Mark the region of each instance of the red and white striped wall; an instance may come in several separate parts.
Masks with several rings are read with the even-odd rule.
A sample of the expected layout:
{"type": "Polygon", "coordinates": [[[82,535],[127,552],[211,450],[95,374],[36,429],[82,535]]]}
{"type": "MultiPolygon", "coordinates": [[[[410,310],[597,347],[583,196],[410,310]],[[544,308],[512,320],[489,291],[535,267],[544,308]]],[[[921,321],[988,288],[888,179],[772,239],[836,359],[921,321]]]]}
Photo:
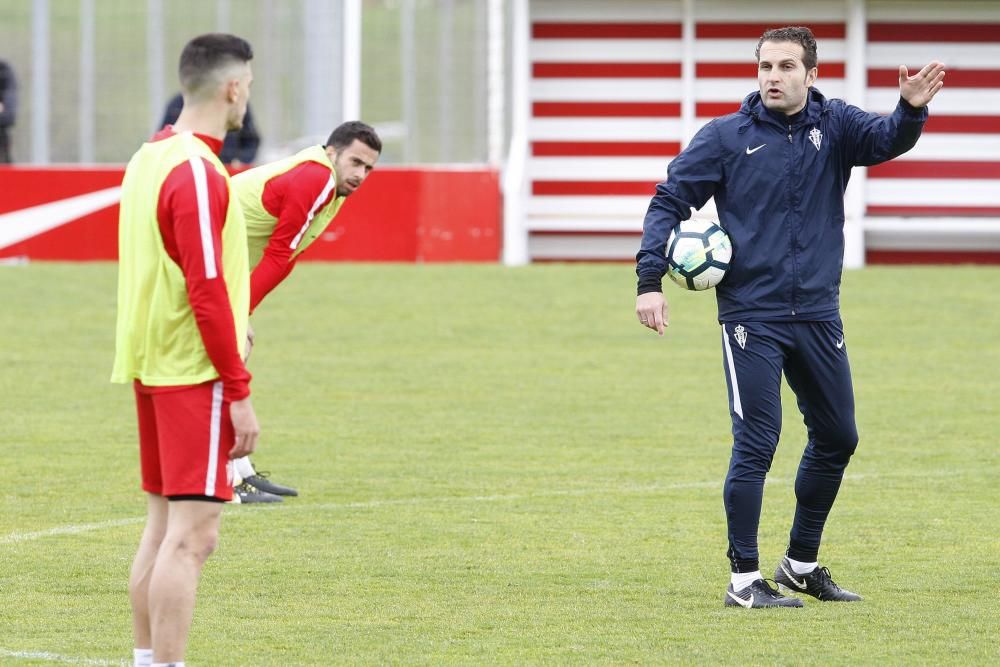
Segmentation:
{"type": "Polygon", "coordinates": [[[868,169],[867,192],[866,244],[869,260],[889,262],[935,258],[944,239],[955,258],[990,260],[1000,248],[996,240],[1000,222],[1000,2],[919,3],[910,11],[901,12],[899,2],[869,2],[866,55],[868,78],[866,108],[885,113],[898,97],[898,66],[903,63],[911,69],[924,65],[929,55],[948,64],[944,90],[934,99],[925,132],[915,148],[897,160],[868,169]]]}
{"type": "MultiPolygon", "coordinates": [[[[754,48],[764,29],[795,24],[808,25],[818,37],[820,65],[817,86],[827,97],[842,97],[867,109],[888,113],[898,98],[897,66],[904,63],[913,70],[936,58],[949,65],[945,89],[932,104],[932,115],[918,147],[899,160],[867,171],[856,169],[853,187],[858,189],[857,237],[871,261],[921,259],[923,250],[945,246],[965,259],[1000,262],[1000,3],[869,0],[801,0],[793,4],[772,1],[680,0],[534,0],[529,3],[530,20],[527,149],[527,193],[524,226],[529,260],[615,260],[631,258],[637,249],[642,220],[655,184],[664,179],[670,161],[704,122],[735,110],[744,96],[757,88],[754,48]],[[852,82],[848,61],[857,57],[865,61],[852,82]],[[852,47],[849,32],[860,30],[867,36],[852,47]]],[[[714,215],[711,201],[702,213],[714,215]]]]}

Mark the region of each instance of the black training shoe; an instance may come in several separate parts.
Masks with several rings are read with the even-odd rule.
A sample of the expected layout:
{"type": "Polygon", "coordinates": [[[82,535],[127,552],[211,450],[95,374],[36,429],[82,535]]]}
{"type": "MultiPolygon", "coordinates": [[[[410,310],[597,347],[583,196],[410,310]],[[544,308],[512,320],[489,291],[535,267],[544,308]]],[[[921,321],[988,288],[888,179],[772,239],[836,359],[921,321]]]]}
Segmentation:
{"type": "Polygon", "coordinates": [[[739,606],[747,608],[792,607],[803,607],[802,601],[797,598],[781,595],[777,589],[772,587],[763,579],[758,579],[739,592],[734,591],[732,584],[728,586],[724,600],[725,606],[739,606]]]}
{"type": "Polygon", "coordinates": [[[244,481],[250,484],[260,490],[274,495],[283,496],[298,496],[298,492],[296,489],[278,484],[269,480],[267,472],[255,472],[255,474],[246,478],[244,481]]]}
{"type": "Polygon", "coordinates": [[[263,491],[245,482],[234,488],[233,503],[240,504],[265,503],[278,503],[283,502],[283,498],[275,494],[263,491]]]}
{"type": "Polygon", "coordinates": [[[823,601],[862,601],[862,596],[843,589],[832,580],[829,570],[825,567],[816,567],[812,572],[805,574],[797,574],[793,571],[788,559],[784,557],[775,572],[775,582],[794,592],[807,594],[823,601]]]}

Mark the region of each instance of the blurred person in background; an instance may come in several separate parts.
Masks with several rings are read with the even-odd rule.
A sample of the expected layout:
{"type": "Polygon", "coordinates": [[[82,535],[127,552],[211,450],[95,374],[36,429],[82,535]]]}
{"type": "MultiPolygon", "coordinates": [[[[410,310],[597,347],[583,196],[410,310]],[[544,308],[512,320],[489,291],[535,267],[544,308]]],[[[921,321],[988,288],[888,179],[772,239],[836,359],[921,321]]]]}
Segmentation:
{"type": "MultiPolygon", "coordinates": [[[[299,257],[325,230],[350,195],[360,187],[374,168],[382,149],[382,143],[374,129],[361,121],[349,121],[335,128],[324,145],[314,145],[286,158],[245,171],[233,177],[233,191],[242,206],[246,222],[251,272],[250,287],[250,313],[254,311],[267,294],[290,275],[299,257]]],[[[237,484],[233,502],[280,502],[282,496],[298,496],[296,489],[272,482],[266,473],[257,473],[248,456],[234,461],[237,484]]],[[[254,341],[251,327],[244,353],[248,359],[254,341]]]]}
{"type": "MultiPolygon", "coordinates": [[[[251,109],[248,104],[242,127],[240,129],[227,132],[219,158],[223,163],[237,169],[251,165],[255,160],[260,143],[260,137],[255,126],[251,109]]],[[[169,101],[160,124],[161,128],[175,123],[181,112],[184,104],[182,94],[177,94],[169,101]]]]}
{"type": "Polygon", "coordinates": [[[6,61],[0,60],[0,164],[8,164],[13,162],[12,149],[11,128],[16,123],[17,103],[17,82],[13,69],[6,61]]]}

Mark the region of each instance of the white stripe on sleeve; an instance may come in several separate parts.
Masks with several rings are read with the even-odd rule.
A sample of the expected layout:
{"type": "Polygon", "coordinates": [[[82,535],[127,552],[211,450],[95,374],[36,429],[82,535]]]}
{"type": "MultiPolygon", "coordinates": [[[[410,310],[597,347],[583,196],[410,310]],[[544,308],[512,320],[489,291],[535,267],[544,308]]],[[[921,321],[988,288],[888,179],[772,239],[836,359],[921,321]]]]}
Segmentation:
{"type": "Polygon", "coordinates": [[[332,175],[321,193],[315,201],[302,227],[292,241],[290,245],[290,249],[295,250],[309,227],[313,218],[336,184],[332,175]]]}
{"type": "Polygon", "coordinates": [[[732,351],[725,326],[722,326],[722,334],[727,366],[729,371],[730,383],[732,388],[733,406],[734,411],[742,420],[743,416],[739,388],[734,366],[732,351]]]}
{"type": "Polygon", "coordinates": [[[198,207],[199,224],[205,268],[206,279],[215,279],[218,274],[215,258],[208,190],[207,176],[204,163],[199,156],[193,156],[188,160],[193,173],[198,207]]]}
{"type": "Polygon", "coordinates": [[[216,483],[220,438],[223,397],[223,384],[220,380],[213,384],[212,393],[212,402],[210,424],[210,437],[204,496],[216,496],[216,483]]]}

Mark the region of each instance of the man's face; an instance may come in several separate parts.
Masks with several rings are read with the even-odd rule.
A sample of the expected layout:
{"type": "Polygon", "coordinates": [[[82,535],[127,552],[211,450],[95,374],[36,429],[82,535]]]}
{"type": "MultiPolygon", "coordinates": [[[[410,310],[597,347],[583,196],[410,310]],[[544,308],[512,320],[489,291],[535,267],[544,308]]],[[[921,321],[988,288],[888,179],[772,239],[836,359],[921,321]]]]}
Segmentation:
{"type": "Polygon", "coordinates": [[[249,62],[240,66],[236,72],[237,76],[229,80],[227,84],[227,98],[231,105],[227,119],[227,130],[238,130],[242,128],[243,120],[245,116],[253,78],[249,62]]]}
{"type": "Polygon", "coordinates": [[[369,146],[359,140],[355,139],[352,144],[338,151],[328,146],[327,151],[334,165],[337,177],[337,197],[345,197],[357,190],[372,171],[379,157],[379,153],[369,146]]]}
{"type": "Polygon", "coordinates": [[[815,82],[817,71],[815,67],[807,71],[803,62],[804,49],[800,44],[792,42],[772,42],[768,41],[761,44],[758,67],[758,82],[763,103],[769,110],[789,115],[796,113],[805,107],[809,87],[815,82]]]}

